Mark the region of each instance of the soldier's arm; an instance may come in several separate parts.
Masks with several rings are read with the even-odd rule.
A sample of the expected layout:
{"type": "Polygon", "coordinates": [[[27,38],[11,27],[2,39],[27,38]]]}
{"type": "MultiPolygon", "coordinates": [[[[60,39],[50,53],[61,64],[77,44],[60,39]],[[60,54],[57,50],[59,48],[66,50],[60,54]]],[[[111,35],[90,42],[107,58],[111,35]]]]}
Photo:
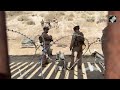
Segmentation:
{"type": "Polygon", "coordinates": [[[84,38],[84,35],[81,31],[81,37],[84,38]]]}
{"type": "Polygon", "coordinates": [[[70,46],[70,50],[71,50],[75,41],[75,36],[73,34],[70,46]]]}
{"type": "Polygon", "coordinates": [[[53,39],[51,35],[48,37],[50,37],[50,41],[53,41],[53,39]]]}
{"type": "Polygon", "coordinates": [[[85,41],[84,35],[81,31],[81,36],[83,39],[82,43],[83,41],[83,45],[85,45],[84,41],[85,41]]]}

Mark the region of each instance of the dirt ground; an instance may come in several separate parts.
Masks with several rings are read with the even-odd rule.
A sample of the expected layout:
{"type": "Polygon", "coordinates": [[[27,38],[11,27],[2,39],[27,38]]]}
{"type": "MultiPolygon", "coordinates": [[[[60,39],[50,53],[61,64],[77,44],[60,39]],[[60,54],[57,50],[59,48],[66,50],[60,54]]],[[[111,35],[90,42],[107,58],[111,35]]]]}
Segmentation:
{"type": "MultiPolygon", "coordinates": [[[[60,38],[61,37],[69,35],[72,35],[73,31],[73,27],[76,25],[80,25],[80,30],[84,33],[85,39],[86,37],[89,41],[91,43],[97,39],[97,38],[101,38],[102,34],[102,31],[106,25],[106,23],[104,22],[101,23],[91,22],[86,21],[86,17],[89,16],[90,16],[89,19],[93,14],[94,16],[94,12],[78,12],[67,12],[63,11],[65,12],[56,12],[57,17],[59,22],[59,28],[55,29],[55,28],[50,29],[50,30],[49,34],[53,36],[54,41],[60,38]]],[[[45,11],[47,12],[40,12],[34,11],[27,12],[23,11],[19,12],[15,11],[17,12],[8,12],[7,15],[7,27],[8,29],[18,31],[26,35],[31,38],[35,38],[35,36],[36,36],[42,33],[42,28],[40,22],[43,19],[50,19],[54,17],[54,14],[51,12],[45,11]],[[33,25],[30,25],[31,24],[33,25]]],[[[21,43],[24,38],[24,37],[18,34],[11,32],[8,31],[7,33],[8,37],[8,43],[9,51],[9,55],[33,55],[35,51],[35,48],[22,48],[21,45],[22,47],[21,43]]],[[[71,36],[67,37],[66,37],[58,41],[57,44],[52,45],[53,52],[54,56],[57,52],[61,51],[65,54],[68,55],[72,54],[71,53],[69,49],[70,42],[71,40],[71,36]]],[[[90,48],[91,53],[90,53],[89,51],[85,54],[88,55],[90,54],[96,50],[97,51],[102,54],[101,46],[100,42],[99,44],[95,43],[97,44],[93,44],[90,48]]],[[[101,13],[101,12],[96,13],[95,11],[96,15],[93,17],[96,17],[98,13],[98,15],[102,15],[101,17],[105,16],[106,14],[106,12],[101,13]]],[[[40,46],[40,48],[37,52],[37,54],[41,54],[41,52],[42,48],[40,46]]],[[[38,42],[38,38],[36,38],[36,42],[37,40],[38,42]]],[[[85,51],[86,50],[82,51],[85,52],[85,51]]],[[[87,40],[86,43],[87,45],[87,40]]]]}

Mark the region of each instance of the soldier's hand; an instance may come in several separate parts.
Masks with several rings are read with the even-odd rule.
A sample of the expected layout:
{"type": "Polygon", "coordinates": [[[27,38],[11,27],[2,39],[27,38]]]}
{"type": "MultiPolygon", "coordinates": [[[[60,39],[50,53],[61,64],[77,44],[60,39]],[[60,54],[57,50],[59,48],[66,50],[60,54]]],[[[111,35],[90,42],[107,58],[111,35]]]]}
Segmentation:
{"type": "Polygon", "coordinates": [[[83,45],[86,46],[86,44],[83,45]]]}

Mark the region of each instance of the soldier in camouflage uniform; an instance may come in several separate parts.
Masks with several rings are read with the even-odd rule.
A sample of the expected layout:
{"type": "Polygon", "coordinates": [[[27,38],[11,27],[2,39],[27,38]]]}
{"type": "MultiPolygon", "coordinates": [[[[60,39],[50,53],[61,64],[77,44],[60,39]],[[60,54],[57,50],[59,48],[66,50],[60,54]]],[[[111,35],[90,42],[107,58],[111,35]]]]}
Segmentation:
{"type": "Polygon", "coordinates": [[[42,19],[41,24],[42,28],[44,25],[44,20],[42,19]]]}
{"type": "MultiPolygon", "coordinates": [[[[47,34],[49,33],[48,32],[49,28],[48,27],[44,27],[43,29],[44,31],[39,38],[40,42],[46,53],[49,57],[52,55],[52,52],[50,48],[50,42],[53,41],[52,36],[47,34]]],[[[47,64],[48,64],[48,58],[47,60],[46,55],[44,55],[43,66],[47,64]]]]}
{"type": "MultiPolygon", "coordinates": [[[[73,34],[70,46],[70,52],[72,49],[71,61],[72,59],[70,67],[71,66],[72,66],[74,62],[74,53],[77,52],[77,60],[80,59],[81,59],[82,55],[82,46],[85,45],[84,42],[84,34],[78,30],[81,28],[78,26],[76,26],[72,29],[74,29],[74,33],[73,34]]],[[[79,60],[78,63],[78,68],[82,69],[81,68],[82,60],[79,60]]],[[[72,67],[72,69],[73,69],[73,68],[72,67]]]]}

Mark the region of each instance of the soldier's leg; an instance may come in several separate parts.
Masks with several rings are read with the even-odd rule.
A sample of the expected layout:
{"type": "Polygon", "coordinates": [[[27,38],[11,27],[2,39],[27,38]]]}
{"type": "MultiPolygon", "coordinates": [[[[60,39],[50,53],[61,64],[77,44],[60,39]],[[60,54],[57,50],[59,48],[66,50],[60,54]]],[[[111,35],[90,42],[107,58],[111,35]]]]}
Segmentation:
{"type": "Polygon", "coordinates": [[[52,54],[52,49],[50,48],[48,52],[48,54],[51,58],[52,54]]]}
{"type": "Polygon", "coordinates": [[[52,49],[49,48],[47,52],[48,58],[47,59],[47,63],[51,61],[52,59],[51,60],[52,54],[52,49]]]}
{"type": "MultiPolygon", "coordinates": [[[[71,58],[71,62],[70,66],[71,68],[74,63],[74,59],[75,55],[74,57],[74,51],[72,51],[71,58]]],[[[72,69],[73,69],[73,68],[72,67],[72,69]]]]}
{"type": "Polygon", "coordinates": [[[43,54],[42,59],[42,63],[43,67],[47,65],[46,64],[47,60],[46,55],[43,54]]]}
{"type": "Polygon", "coordinates": [[[77,61],[79,58],[78,64],[78,68],[81,69],[82,61],[82,51],[78,51],[77,56],[77,61]]]}
{"type": "MultiPolygon", "coordinates": [[[[42,63],[44,67],[47,63],[48,64],[47,54],[48,50],[45,54],[41,54],[43,55],[43,59],[42,57],[43,61],[42,63]]],[[[46,46],[46,48],[47,48],[47,47],[46,46]]]]}

